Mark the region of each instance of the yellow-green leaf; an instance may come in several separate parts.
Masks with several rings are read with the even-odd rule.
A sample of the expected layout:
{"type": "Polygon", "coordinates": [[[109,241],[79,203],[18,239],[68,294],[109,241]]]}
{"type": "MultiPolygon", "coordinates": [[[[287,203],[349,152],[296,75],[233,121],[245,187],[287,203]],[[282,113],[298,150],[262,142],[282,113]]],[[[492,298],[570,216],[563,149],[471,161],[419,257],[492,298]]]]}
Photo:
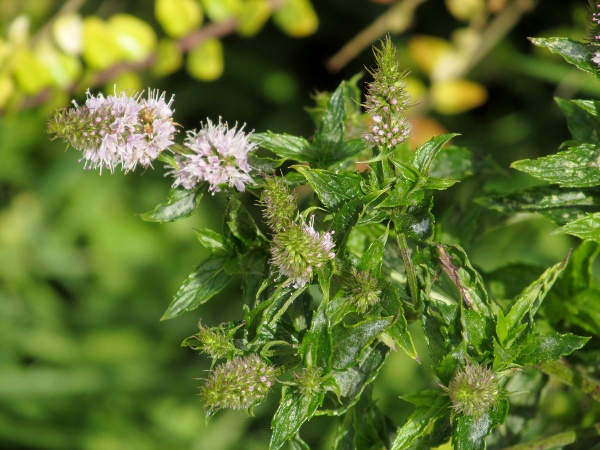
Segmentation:
{"type": "Polygon", "coordinates": [[[436,82],[432,84],[430,92],[433,106],[435,110],[443,114],[458,114],[479,106],[487,101],[487,90],[481,85],[471,81],[461,79],[459,80],[436,82]]]}
{"type": "Polygon", "coordinates": [[[287,34],[293,37],[304,37],[312,34],[317,30],[319,23],[318,17],[312,5],[309,0],[287,0],[280,8],[276,10],[273,16],[274,23],[279,27],[287,34]]]}
{"type": "Polygon", "coordinates": [[[60,15],[54,22],[52,26],[52,34],[55,41],[59,48],[64,52],[71,55],[78,55],[81,53],[83,45],[83,21],[80,15],[75,13],[60,15]]]}
{"type": "Polygon", "coordinates": [[[71,55],[60,52],[47,40],[43,40],[35,47],[35,56],[46,68],[54,84],[65,88],[79,78],[82,72],[82,66],[79,58],[71,55]]]}
{"type": "Polygon", "coordinates": [[[179,38],[184,36],[202,24],[203,18],[203,12],[199,3],[194,0],[156,0],[155,5],[155,16],[160,25],[168,35],[174,38],[179,38]]]}
{"type": "Polygon", "coordinates": [[[155,48],[157,39],[154,31],[151,26],[144,21],[128,14],[118,14],[112,16],[108,22],[111,30],[114,34],[124,59],[130,61],[140,61],[147,57],[155,48]]]}
{"type": "Polygon", "coordinates": [[[84,19],[83,26],[83,57],[85,61],[92,69],[101,70],[106,69],[113,65],[121,59],[121,51],[115,36],[108,24],[100,18],[96,16],[89,16],[84,19]]]}
{"type": "Polygon", "coordinates": [[[244,4],[240,12],[238,20],[238,28],[237,30],[240,35],[247,37],[257,34],[272,14],[273,10],[270,0],[247,0],[244,4]]]}
{"type": "Polygon", "coordinates": [[[207,15],[212,22],[221,22],[232,17],[236,17],[241,13],[243,6],[241,0],[201,0],[207,15]]]}
{"type": "Polygon", "coordinates": [[[27,48],[23,48],[13,54],[13,73],[18,86],[21,91],[26,94],[35,94],[51,84],[51,79],[49,71],[39,59],[27,48]]]}
{"type": "Polygon", "coordinates": [[[157,46],[157,59],[152,69],[155,76],[166,76],[176,71],[181,67],[183,60],[182,52],[175,42],[169,39],[161,39],[157,46]]]}
{"type": "Polygon", "coordinates": [[[220,77],[223,72],[224,67],[223,50],[220,40],[216,39],[208,39],[191,50],[188,55],[186,67],[191,76],[202,81],[212,81],[220,77]]]}

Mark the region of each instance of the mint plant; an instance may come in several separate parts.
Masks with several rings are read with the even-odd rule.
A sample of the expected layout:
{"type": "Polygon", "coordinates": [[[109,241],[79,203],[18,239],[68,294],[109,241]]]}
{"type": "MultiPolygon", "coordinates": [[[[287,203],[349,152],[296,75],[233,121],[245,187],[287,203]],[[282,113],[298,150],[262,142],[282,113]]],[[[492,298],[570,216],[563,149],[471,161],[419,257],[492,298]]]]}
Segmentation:
{"type": "MultiPolygon", "coordinates": [[[[375,65],[363,101],[358,77],[340,84],[334,92],[321,94],[310,113],[316,124],[313,138],[267,132],[245,132],[243,126],[207,120],[198,131],[187,131],[182,144],[175,143],[177,126],[166,94],[89,96],[85,104],[58,111],[49,121],[48,131],[82,152],[86,167],[113,170],[120,165],[124,171],[166,164],[172,187],[166,202],[141,216],[144,220],[165,223],[193,215],[205,194],[227,196],[221,230],[196,229],[196,237],[209,252],[182,284],[162,318],[167,320],[192,311],[202,319],[202,306],[232,282],[241,279],[238,298],[229,299],[228,307],[243,312],[243,320],[200,326],[182,345],[211,357],[213,369],[202,379],[201,396],[208,419],[225,407],[253,414],[253,409],[271,395],[280,399],[272,419],[270,448],[309,449],[301,436],[301,426],[319,414],[339,417],[335,449],[368,448],[412,449],[437,447],[450,441],[455,449],[514,448],[550,448],[570,444],[561,436],[546,436],[537,444],[520,443],[530,420],[535,417],[538,395],[549,378],[534,374],[547,373],[599,400],[594,376],[597,351],[579,350],[600,331],[600,321],[593,307],[600,299],[590,268],[597,254],[599,212],[596,208],[599,108],[596,101],[557,101],[566,115],[573,138],[560,153],[533,161],[519,161],[512,166],[549,183],[511,195],[479,198],[484,205],[507,213],[537,210],[563,226],[556,231],[573,234],[587,241],[534,279],[525,280],[527,273],[517,274],[524,288],[508,299],[494,293],[485,274],[474,268],[462,246],[441,241],[441,224],[432,213],[435,191],[450,189],[465,176],[462,167],[474,167],[470,151],[449,144],[455,134],[437,135],[416,149],[409,148],[410,126],[404,113],[411,105],[403,70],[390,37],[375,52],[375,65]],[[393,425],[378,408],[370,387],[392,351],[400,351],[419,361],[410,326],[422,328],[438,388],[419,391],[403,398],[415,406],[406,423],[393,425]],[[533,412],[510,398],[523,390],[532,393],[533,412]],[[240,191],[254,194],[255,202],[245,205],[240,191]],[[551,314],[552,309],[566,311],[566,315],[551,314]],[[570,366],[563,358],[573,354],[570,366]]],[[[579,67],[598,76],[596,31],[587,44],[556,38],[532,40],[537,45],[545,46],[579,67]]],[[[575,437],[598,436],[597,426],[575,437]]],[[[598,6],[592,4],[592,21],[598,26],[598,6]]],[[[497,282],[507,285],[516,271],[497,282]]]]}

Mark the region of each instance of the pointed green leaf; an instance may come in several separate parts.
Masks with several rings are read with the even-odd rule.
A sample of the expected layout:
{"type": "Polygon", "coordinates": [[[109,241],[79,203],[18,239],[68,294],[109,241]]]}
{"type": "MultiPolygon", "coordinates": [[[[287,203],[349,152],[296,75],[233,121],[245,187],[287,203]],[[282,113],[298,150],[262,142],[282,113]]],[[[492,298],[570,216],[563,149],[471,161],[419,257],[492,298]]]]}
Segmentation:
{"type": "Polygon", "coordinates": [[[396,320],[392,326],[386,331],[406,353],[410,357],[415,360],[419,359],[410,333],[408,329],[408,324],[403,309],[400,297],[395,287],[391,285],[387,285],[382,288],[382,293],[379,305],[383,311],[383,315],[391,316],[395,316],[396,320]]]}
{"type": "Polygon", "coordinates": [[[550,183],[558,184],[564,187],[592,187],[600,185],[600,153],[597,146],[593,144],[579,144],[564,151],[534,160],[527,159],[514,162],[511,167],[529,174],[535,177],[550,183]]]}
{"type": "Polygon", "coordinates": [[[178,316],[187,311],[191,311],[207,301],[229,284],[232,277],[225,272],[224,267],[228,260],[227,256],[211,255],[202,261],[186,279],[174,297],[174,298],[161,319],[162,320],[170,319],[178,316]]]}
{"type": "Polygon", "coordinates": [[[485,438],[495,427],[504,422],[508,413],[509,405],[507,399],[501,399],[493,410],[477,418],[460,414],[454,418],[452,440],[455,450],[483,450],[487,448],[485,438]]]}
{"type": "Polygon", "coordinates": [[[285,385],[282,390],[282,398],[278,409],[273,417],[271,424],[272,432],[269,450],[277,450],[281,448],[285,442],[291,439],[298,431],[302,424],[313,417],[316,410],[322,404],[324,397],[323,392],[313,396],[308,396],[303,394],[298,390],[285,385]]]}
{"type": "Polygon", "coordinates": [[[303,363],[307,366],[315,366],[323,368],[327,374],[330,370],[331,366],[330,362],[332,357],[332,347],[330,326],[326,312],[328,302],[321,302],[317,310],[314,314],[309,331],[304,336],[299,351],[303,363]]]}
{"type": "Polygon", "coordinates": [[[320,153],[324,153],[327,157],[330,151],[334,146],[342,141],[344,136],[346,115],[345,100],[345,82],[342,82],[338,87],[331,95],[327,103],[326,108],[322,117],[313,141],[313,145],[320,153]]]}
{"type": "Polygon", "coordinates": [[[250,247],[257,247],[263,245],[267,240],[258,227],[251,215],[236,197],[230,196],[225,215],[227,228],[233,236],[246,245],[250,247]]]}
{"type": "Polygon", "coordinates": [[[303,175],[309,183],[323,204],[327,207],[336,210],[350,200],[362,196],[362,192],[361,187],[363,180],[361,176],[357,174],[345,172],[337,173],[326,170],[318,169],[311,169],[306,166],[295,166],[295,169],[303,175]]]}
{"type": "Polygon", "coordinates": [[[340,142],[332,147],[327,154],[321,156],[323,166],[327,167],[344,161],[355,155],[359,154],[369,148],[371,146],[362,138],[356,138],[346,141],[340,142]]]}
{"type": "Polygon", "coordinates": [[[201,244],[213,254],[218,254],[222,255],[230,253],[231,249],[228,244],[224,236],[212,230],[208,229],[194,229],[195,233],[197,237],[201,244]]]}
{"type": "Polygon", "coordinates": [[[520,346],[520,351],[519,355],[514,361],[520,365],[534,365],[543,361],[551,361],[558,360],[560,357],[569,355],[574,351],[584,346],[590,338],[577,336],[570,333],[566,334],[560,334],[555,332],[547,334],[529,334],[520,346]]]}
{"type": "Polygon", "coordinates": [[[152,211],[138,215],[144,220],[150,222],[158,222],[162,223],[175,221],[189,217],[197,208],[202,197],[199,187],[191,190],[180,188],[174,188],[169,191],[167,202],[158,206],[152,211]]]}
{"type": "Polygon", "coordinates": [[[267,132],[265,133],[253,133],[250,140],[261,147],[269,150],[281,157],[290,159],[301,162],[310,162],[314,159],[314,155],[310,149],[310,143],[304,138],[291,135],[267,132]]]}
{"type": "Polygon", "coordinates": [[[568,234],[576,236],[585,241],[592,241],[600,243],[600,213],[594,213],[570,222],[558,229],[554,230],[552,234],[568,234]]]}
{"type": "Polygon", "coordinates": [[[593,100],[572,100],[568,101],[557,98],[555,100],[567,119],[567,124],[574,140],[579,142],[600,145],[600,102],[593,100]]]}
{"type": "Polygon", "coordinates": [[[371,243],[368,248],[362,256],[357,268],[360,271],[371,271],[374,275],[379,276],[381,270],[381,266],[383,262],[384,251],[388,236],[389,233],[387,228],[385,232],[371,243]]]}
{"type": "Polygon", "coordinates": [[[441,395],[438,391],[427,390],[418,393],[409,397],[402,398],[415,404],[416,408],[409,417],[404,425],[398,429],[398,433],[392,445],[392,450],[397,450],[408,449],[417,438],[423,435],[431,424],[443,417],[450,414],[450,401],[448,396],[441,395]]]}
{"type": "Polygon", "coordinates": [[[457,133],[445,134],[433,138],[416,149],[411,163],[423,174],[428,175],[433,161],[436,156],[440,151],[443,145],[447,143],[449,140],[458,135],[457,133]]]}
{"type": "Polygon", "coordinates": [[[535,45],[548,48],[552,52],[560,55],[568,62],[575,65],[582,70],[597,76],[598,69],[591,59],[593,53],[589,45],[566,38],[558,37],[552,37],[550,38],[530,38],[530,41],[535,45]]]}

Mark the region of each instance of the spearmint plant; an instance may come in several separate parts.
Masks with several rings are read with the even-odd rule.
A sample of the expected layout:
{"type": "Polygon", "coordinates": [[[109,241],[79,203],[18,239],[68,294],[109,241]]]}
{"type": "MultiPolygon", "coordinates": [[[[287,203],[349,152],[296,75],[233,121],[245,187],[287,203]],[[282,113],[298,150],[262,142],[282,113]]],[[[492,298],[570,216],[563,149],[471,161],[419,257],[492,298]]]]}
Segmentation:
{"type": "MultiPolygon", "coordinates": [[[[462,166],[476,169],[470,151],[449,144],[455,134],[435,136],[416,149],[409,148],[410,126],[404,112],[413,105],[406,88],[406,76],[390,37],[375,52],[375,64],[362,99],[357,77],[341,84],[334,92],[320,95],[318,107],[312,110],[316,130],[312,138],[267,132],[244,132],[245,127],[207,119],[198,130],[187,131],[181,144],[175,143],[177,128],[166,93],[89,95],[85,104],[58,111],[49,121],[48,131],[82,152],[85,168],[133,170],[137,166],[164,165],[172,187],[166,202],[141,217],[150,222],[171,222],[194,214],[205,192],[228,197],[221,230],[197,229],[198,240],[210,252],[186,279],[165,312],[163,320],[192,312],[202,319],[202,306],[237,278],[241,280],[239,294],[228,306],[244,313],[243,320],[214,324],[199,323],[199,329],[182,344],[211,358],[211,372],[199,377],[201,398],[208,420],[221,409],[244,410],[249,414],[270,395],[279,399],[271,424],[270,449],[309,449],[301,437],[301,426],[318,414],[339,417],[335,449],[428,449],[450,443],[455,449],[514,448],[555,448],[574,443],[598,442],[598,425],[555,435],[532,435],[526,430],[535,420],[542,390],[549,380],[545,373],[599,402],[597,351],[582,349],[591,337],[600,336],[600,291],[592,276],[592,264],[600,249],[598,191],[600,184],[600,103],[593,100],[556,100],[565,114],[573,137],[557,154],[512,164],[546,183],[511,195],[479,197],[478,203],[503,212],[536,211],[559,223],[558,233],[571,233],[585,242],[534,279],[516,268],[507,268],[505,280],[475,269],[461,245],[442,241],[441,226],[432,213],[435,191],[450,189],[465,176],[462,166]],[[371,386],[392,351],[400,351],[419,361],[411,330],[422,328],[438,388],[413,392],[403,399],[415,405],[406,422],[392,425],[371,396],[371,386]],[[507,299],[498,286],[523,286],[507,299]],[[256,197],[252,204],[243,204],[239,193],[247,190],[256,197]],[[308,201],[298,202],[296,187],[309,189],[308,201]]],[[[581,69],[600,77],[598,36],[600,6],[593,3],[590,15],[593,27],[588,44],[561,38],[532,39],[533,43],[550,49],[581,69]]]]}

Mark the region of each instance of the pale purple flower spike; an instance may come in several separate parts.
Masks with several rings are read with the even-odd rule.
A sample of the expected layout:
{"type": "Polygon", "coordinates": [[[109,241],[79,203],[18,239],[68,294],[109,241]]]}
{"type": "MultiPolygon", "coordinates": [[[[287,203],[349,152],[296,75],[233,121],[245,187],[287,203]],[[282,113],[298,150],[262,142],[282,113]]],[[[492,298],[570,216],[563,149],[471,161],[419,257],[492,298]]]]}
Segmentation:
{"type": "Polygon", "coordinates": [[[202,125],[200,130],[188,131],[184,145],[193,152],[189,154],[176,155],[175,159],[179,169],[172,172],[175,177],[174,187],[181,185],[186,189],[191,189],[202,181],[208,182],[210,191],[217,192],[221,190],[220,186],[225,184],[235,188],[239,191],[245,191],[245,185],[253,181],[249,175],[251,168],[248,162],[248,153],[255,149],[257,145],[248,141],[252,133],[247,134],[243,132],[244,125],[238,130],[235,126],[230,129],[227,123],[222,123],[220,118],[218,124],[214,124],[207,118],[207,123],[202,125]]]}

